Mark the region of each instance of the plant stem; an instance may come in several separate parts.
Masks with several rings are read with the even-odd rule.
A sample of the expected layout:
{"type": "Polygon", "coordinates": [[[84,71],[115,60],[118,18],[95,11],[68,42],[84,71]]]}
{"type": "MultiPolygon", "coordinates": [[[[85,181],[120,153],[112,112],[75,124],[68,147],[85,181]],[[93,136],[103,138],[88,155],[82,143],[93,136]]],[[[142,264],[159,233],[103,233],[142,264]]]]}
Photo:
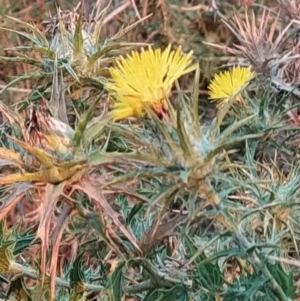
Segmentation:
{"type": "MultiPolygon", "coordinates": [[[[158,286],[164,287],[165,286],[171,286],[177,284],[184,283],[187,287],[191,288],[192,284],[190,281],[183,281],[179,279],[172,278],[165,274],[158,271],[156,271],[155,278],[150,279],[135,285],[125,287],[124,292],[126,295],[130,295],[136,293],[142,292],[158,286]]],[[[33,279],[39,279],[39,274],[35,270],[30,267],[27,267],[15,262],[11,262],[11,266],[15,273],[20,273],[24,276],[29,277],[33,279]]],[[[105,289],[103,286],[86,283],[82,283],[87,291],[100,292],[105,289]]],[[[61,287],[71,289],[70,283],[68,280],[58,277],[56,277],[56,285],[61,287]]],[[[154,273],[153,269],[149,267],[151,275],[154,273]]]]}
{"type": "MultiPolygon", "coordinates": [[[[39,279],[39,274],[33,269],[29,267],[27,267],[15,262],[11,262],[11,265],[14,270],[18,272],[19,272],[25,276],[29,277],[33,279],[39,279]]],[[[87,283],[84,283],[84,287],[88,290],[90,290],[95,292],[99,292],[103,290],[104,288],[103,286],[99,285],[95,285],[87,283]]],[[[70,285],[69,281],[59,277],[56,277],[56,284],[61,287],[67,288],[71,288],[70,285]]]]}

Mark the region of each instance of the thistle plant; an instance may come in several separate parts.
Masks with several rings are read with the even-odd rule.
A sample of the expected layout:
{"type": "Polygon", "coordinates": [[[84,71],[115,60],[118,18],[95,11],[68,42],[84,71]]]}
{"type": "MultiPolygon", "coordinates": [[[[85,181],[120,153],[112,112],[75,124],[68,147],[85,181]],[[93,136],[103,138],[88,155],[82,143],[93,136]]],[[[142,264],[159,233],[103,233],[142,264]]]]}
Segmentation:
{"type": "Polygon", "coordinates": [[[43,22],[45,30],[41,31],[35,24],[28,24],[20,20],[10,17],[8,17],[14,21],[26,30],[30,30],[31,34],[6,28],[1,28],[15,33],[28,40],[31,44],[28,46],[17,47],[12,50],[18,51],[18,56],[11,58],[2,57],[1,60],[14,63],[26,63],[33,67],[30,73],[21,75],[16,79],[9,83],[1,92],[2,93],[11,86],[22,80],[33,80],[38,78],[41,84],[29,97],[29,101],[33,101],[37,98],[51,96],[49,108],[54,116],[65,122],[68,122],[66,112],[70,105],[70,99],[76,101],[83,98],[88,98],[87,95],[91,95],[91,90],[96,89],[102,91],[107,67],[124,49],[139,45],[136,43],[127,43],[120,40],[124,34],[138,24],[138,23],[129,26],[123,29],[114,36],[104,41],[101,40],[101,32],[103,20],[105,16],[107,9],[102,10],[99,15],[92,15],[89,20],[85,18],[78,11],[79,7],[73,11],[62,11],[58,6],[57,11],[57,15],[43,22]],[[26,54],[29,51],[40,54],[41,59],[28,58],[26,54]],[[52,91],[49,95],[49,86],[51,86],[52,91]],[[70,93],[64,93],[64,89],[70,93]],[[56,74],[55,78],[51,74],[56,74]]]}
{"type": "Polygon", "coordinates": [[[200,67],[192,52],[184,53],[181,48],[171,44],[164,49],[153,45],[132,51],[119,57],[115,54],[127,43],[112,46],[113,52],[108,51],[95,60],[87,70],[83,68],[91,57],[85,44],[91,37],[89,31],[82,32],[83,16],[59,11],[58,17],[52,20],[58,27],[48,27],[47,34],[52,33],[51,41],[46,37],[48,58],[40,62],[39,83],[46,81],[45,86],[39,84],[24,100],[25,105],[12,108],[1,102],[0,107],[6,126],[1,138],[0,157],[0,279],[6,299],[43,300],[120,300],[131,298],[138,300],[273,300],[291,301],[296,299],[299,293],[296,270],[299,240],[299,145],[297,139],[300,129],[290,125],[286,115],[292,108],[285,105],[290,93],[280,95],[262,81],[258,65],[249,67],[237,66],[224,72],[216,73],[207,87],[210,101],[218,101],[215,119],[207,120],[199,100],[200,67]],[[65,109],[65,119],[53,104],[53,100],[66,99],[69,92],[63,88],[65,84],[76,86],[86,105],[79,111],[75,100],[72,109],[65,109]],[[193,77],[192,89],[186,92],[181,89],[182,75],[193,77]],[[76,122],[69,123],[70,111],[76,111],[76,122]],[[74,60],[74,48],[84,50],[74,60]],[[88,35],[82,41],[78,32],[88,35]],[[32,99],[35,93],[39,95],[39,99],[32,99]],[[111,104],[107,110],[103,102],[111,104]],[[69,43],[63,44],[63,36],[69,43]]]}
{"type": "MultiPolygon", "coordinates": [[[[250,17],[247,11],[243,22],[238,15],[234,16],[233,20],[228,21],[224,17],[222,21],[225,25],[233,34],[238,41],[231,47],[209,43],[205,43],[212,46],[226,51],[244,60],[245,64],[249,65],[261,80],[272,83],[276,87],[289,92],[293,90],[293,85],[297,85],[297,79],[295,76],[291,79],[293,73],[299,57],[298,47],[291,42],[291,38],[295,33],[292,26],[297,23],[294,19],[290,20],[282,30],[279,20],[280,16],[279,12],[274,18],[268,10],[264,9],[261,16],[257,17],[252,10],[250,17]]],[[[292,92],[297,95],[299,94],[296,90],[292,92]]]]}

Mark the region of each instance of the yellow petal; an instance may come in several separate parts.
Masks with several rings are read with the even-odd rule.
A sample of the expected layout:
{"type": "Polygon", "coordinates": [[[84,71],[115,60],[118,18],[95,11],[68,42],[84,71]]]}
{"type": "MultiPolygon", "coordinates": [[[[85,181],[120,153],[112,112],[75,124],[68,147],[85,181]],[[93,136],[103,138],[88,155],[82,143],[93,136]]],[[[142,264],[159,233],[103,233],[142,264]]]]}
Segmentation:
{"type": "Polygon", "coordinates": [[[167,98],[175,81],[185,74],[195,70],[197,65],[192,63],[192,51],[187,54],[183,54],[180,46],[176,51],[171,51],[171,44],[162,52],[161,49],[154,49],[150,46],[146,50],[142,49],[140,53],[134,51],[125,58],[121,57],[117,60],[116,67],[110,69],[110,74],[112,78],[105,86],[109,91],[111,96],[114,100],[112,116],[116,120],[124,119],[131,116],[139,117],[145,115],[144,105],[145,103],[160,113],[163,109],[167,98]]]}
{"type": "Polygon", "coordinates": [[[218,101],[222,102],[227,101],[230,97],[236,93],[247,83],[255,77],[255,73],[251,71],[251,67],[243,67],[237,66],[239,67],[235,67],[230,71],[225,71],[215,75],[213,79],[208,87],[209,93],[209,98],[213,101],[218,101]]]}

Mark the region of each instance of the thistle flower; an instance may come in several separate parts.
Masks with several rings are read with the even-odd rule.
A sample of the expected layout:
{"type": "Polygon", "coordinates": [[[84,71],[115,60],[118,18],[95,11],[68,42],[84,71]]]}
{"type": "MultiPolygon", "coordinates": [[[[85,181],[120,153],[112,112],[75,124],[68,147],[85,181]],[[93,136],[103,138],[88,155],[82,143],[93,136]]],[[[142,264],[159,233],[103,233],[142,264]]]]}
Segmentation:
{"type": "Polygon", "coordinates": [[[106,86],[114,100],[112,115],[114,120],[119,120],[130,117],[140,117],[145,115],[145,103],[150,107],[160,116],[167,110],[167,104],[166,100],[170,93],[173,83],[181,76],[195,70],[196,66],[191,64],[192,51],[187,54],[183,54],[180,47],[175,51],[171,51],[171,44],[163,52],[159,49],[153,50],[151,46],[146,50],[142,49],[141,53],[134,51],[125,58],[121,57],[117,62],[117,67],[109,69],[112,79],[106,86]]]}
{"type": "Polygon", "coordinates": [[[237,92],[248,82],[255,77],[255,73],[251,71],[251,67],[241,67],[237,66],[239,67],[235,67],[230,71],[225,71],[215,75],[208,88],[209,90],[209,99],[214,101],[218,101],[221,103],[228,101],[229,98],[237,92]]]}

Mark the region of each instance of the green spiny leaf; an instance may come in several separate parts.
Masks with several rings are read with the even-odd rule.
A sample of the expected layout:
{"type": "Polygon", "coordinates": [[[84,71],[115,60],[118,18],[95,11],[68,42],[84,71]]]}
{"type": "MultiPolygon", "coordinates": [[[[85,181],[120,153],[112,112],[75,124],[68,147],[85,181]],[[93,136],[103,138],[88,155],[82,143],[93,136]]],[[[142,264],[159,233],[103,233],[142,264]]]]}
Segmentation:
{"type": "Polygon", "coordinates": [[[110,281],[113,297],[113,301],[121,301],[122,299],[123,292],[122,287],[122,279],[123,275],[122,270],[125,265],[126,262],[125,261],[121,261],[116,268],[111,276],[110,281]]]}
{"type": "Polygon", "coordinates": [[[94,111],[101,98],[101,94],[97,99],[90,107],[85,114],[85,115],[79,122],[76,129],[73,140],[73,144],[76,149],[81,145],[84,132],[88,123],[92,118],[94,114],[94,111]]]}
{"type": "Polygon", "coordinates": [[[49,47],[49,44],[47,39],[44,33],[43,33],[39,30],[37,26],[31,24],[23,21],[19,19],[10,16],[6,16],[10,19],[24,26],[26,27],[24,28],[29,28],[37,37],[41,43],[42,44],[46,46],[44,47],[49,47]]]}
{"type": "Polygon", "coordinates": [[[85,276],[83,270],[82,258],[84,253],[82,253],[74,260],[70,273],[70,283],[71,287],[74,287],[76,284],[85,282],[85,276]]]}
{"type": "MultiPolygon", "coordinates": [[[[181,114],[181,110],[179,105],[178,104],[177,113],[177,129],[180,143],[181,149],[182,147],[184,157],[187,158],[193,158],[195,155],[190,143],[189,138],[186,131],[184,127],[184,122],[183,118],[181,114]]],[[[181,92],[179,92],[180,97],[182,98],[181,92]]]]}
{"type": "Polygon", "coordinates": [[[0,57],[0,61],[3,62],[19,63],[23,63],[32,65],[39,68],[43,69],[43,63],[42,63],[39,61],[26,56],[20,56],[18,57],[0,57]]]}
{"type": "Polygon", "coordinates": [[[42,44],[38,39],[33,36],[31,36],[28,34],[27,34],[24,32],[13,30],[8,28],[0,27],[0,29],[5,30],[10,32],[15,33],[26,38],[32,42],[33,44],[41,47],[45,47],[46,46],[42,44]]]}
{"type": "Polygon", "coordinates": [[[82,32],[83,27],[82,26],[82,18],[81,13],[76,23],[75,28],[74,38],[73,47],[73,60],[82,60],[84,57],[84,42],[82,32]]]}

